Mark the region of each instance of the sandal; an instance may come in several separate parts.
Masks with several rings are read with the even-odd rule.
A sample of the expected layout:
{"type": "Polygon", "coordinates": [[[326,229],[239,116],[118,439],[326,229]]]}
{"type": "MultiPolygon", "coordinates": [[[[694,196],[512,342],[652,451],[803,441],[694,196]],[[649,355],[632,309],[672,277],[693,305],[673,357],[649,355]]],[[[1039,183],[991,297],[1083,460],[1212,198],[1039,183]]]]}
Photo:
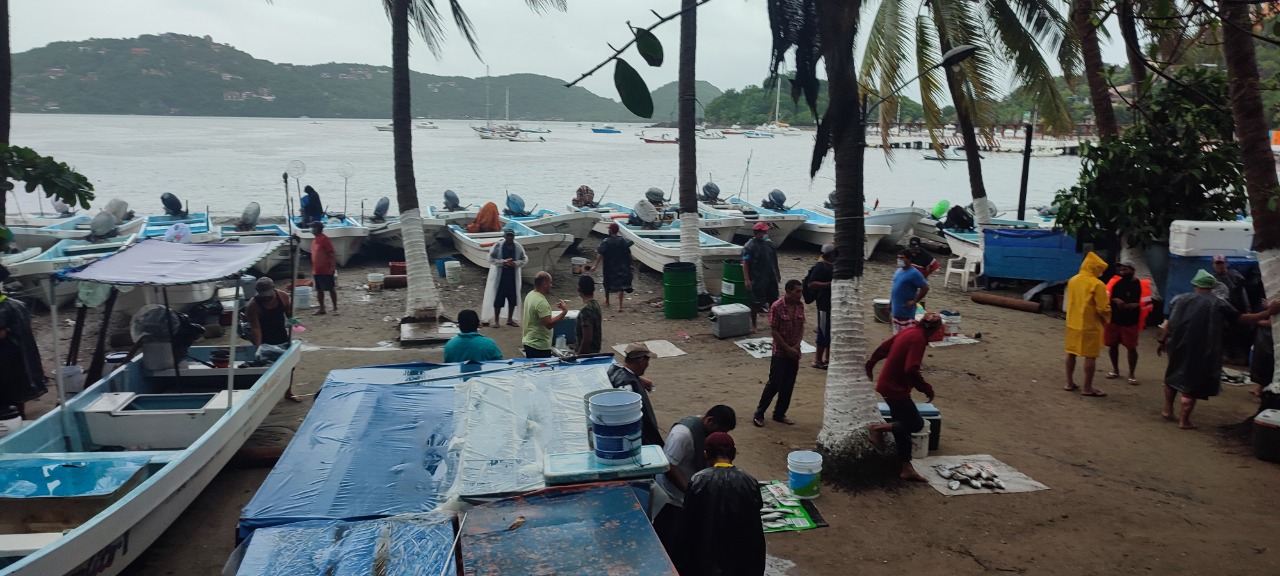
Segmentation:
{"type": "Polygon", "coordinates": [[[1136,386],[1139,385],[1139,381],[1135,378],[1129,378],[1128,380],[1128,384],[1136,386]]]}
{"type": "Polygon", "coordinates": [[[794,425],[796,421],[786,417],[781,418],[773,418],[774,421],[777,422],[789,425],[794,425]]]}
{"type": "Polygon", "coordinates": [[[520,325],[513,321],[507,321],[506,325],[513,327],[520,327],[518,326],[520,325]]]}
{"type": "Polygon", "coordinates": [[[1116,379],[1120,377],[1120,374],[1116,372],[1108,372],[1105,377],[1105,379],[1116,379]]]}
{"type": "Polygon", "coordinates": [[[1062,389],[1065,391],[1070,392],[1074,392],[1079,389],[1079,386],[1073,383],[1069,386],[1062,389]]]}
{"type": "Polygon", "coordinates": [[[765,424],[763,418],[753,417],[752,422],[755,427],[762,428],[765,424]]]}
{"type": "Polygon", "coordinates": [[[1106,397],[1107,395],[1106,393],[1096,389],[1090,392],[1082,392],[1080,396],[1093,397],[1106,397]]]}

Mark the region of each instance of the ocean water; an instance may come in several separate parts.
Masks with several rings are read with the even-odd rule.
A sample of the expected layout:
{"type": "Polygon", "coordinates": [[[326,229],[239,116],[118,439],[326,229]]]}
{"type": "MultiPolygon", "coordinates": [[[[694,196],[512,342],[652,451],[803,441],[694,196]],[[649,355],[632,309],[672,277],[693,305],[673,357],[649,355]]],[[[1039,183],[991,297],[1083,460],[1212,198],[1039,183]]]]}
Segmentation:
{"type": "MultiPolygon", "coordinates": [[[[172,191],[196,212],[208,207],[216,217],[235,217],[251,200],[261,203],[263,217],[282,216],[286,210],[283,174],[293,160],[306,164],[299,183],[315,187],[328,209],[370,213],[379,197],[389,197],[396,211],[391,133],[374,130],[375,120],[364,120],[15,114],[10,140],[67,163],[94,182],[98,206],[113,198],[124,198],[138,214],[162,213],[159,195],[172,191]],[[349,180],[341,172],[349,164],[349,180]]],[[[468,126],[479,122],[444,120],[438,130],[413,130],[416,182],[421,203],[439,205],[444,189],[454,189],[465,204],[502,203],[505,191],[521,195],[531,205],[562,211],[579,185],[588,184],[604,199],[631,205],[651,186],[671,193],[677,172],[677,145],[645,143],[634,134],[642,129],[655,136],[676,131],[618,124],[621,134],[594,134],[590,124],[559,122],[526,123],[523,127],[551,129],[544,144],[480,140],[468,126]]],[[[775,187],[787,194],[789,203],[804,207],[820,205],[834,185],[831,156],[815,179],[807,174],[814,140],[809,132],[799,136],[749,140],[733,134],[724,140],[698,140],[699,182],[716,181],[725,197],[739,193],[756,202],[775,187]]],[[[964,163],[925,161],[920,151],[897,150],[890,162],[879,149],[869,149],[865,160],[867,204],[932,206],[941,200],[967,204],[970,195],[964,163]]],[[[1048,205],[1056,191],[1075,183],[1079,170],[1078,157],[1032,158],[1027,206],[1048,205]]],[[[1022,159],[1019,154],[987,154],[982,167],[989,196],[1000,209],[1012,212],[1016,207],[1022,159]]],[[[21,212],[35,212],[42,198],[18,190],[15,194],[21,212]]],[[[296,202],[296,181],[288,180],[290,197],[296,202]]]]}

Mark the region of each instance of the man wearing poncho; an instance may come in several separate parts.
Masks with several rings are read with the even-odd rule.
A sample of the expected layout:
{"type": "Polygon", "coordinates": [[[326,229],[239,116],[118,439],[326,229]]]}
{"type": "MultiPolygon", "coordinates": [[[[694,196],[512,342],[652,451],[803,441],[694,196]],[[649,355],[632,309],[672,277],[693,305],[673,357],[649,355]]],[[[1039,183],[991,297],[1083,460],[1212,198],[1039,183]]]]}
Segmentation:
{"type": "Polygon", "coordinates": [[[1092,387],[1097,358],[1102,350],[1104,329],[1110,320],[1111,314],[1110,298],[1106,287],[1099,278],[1106,269],[1108,264],[1091,251],[1086,256],[1080,267],[1080,272],[1069,280],[1066,291],[1066,310],[1065,361],[1066,391],[1074,391],[1081,388],[1074,383],[1074,373],[1077,357],[1084,357],[1084,380],[1081,392],[1082,396],[1103,397],[1105,393],[1092,387]]]}

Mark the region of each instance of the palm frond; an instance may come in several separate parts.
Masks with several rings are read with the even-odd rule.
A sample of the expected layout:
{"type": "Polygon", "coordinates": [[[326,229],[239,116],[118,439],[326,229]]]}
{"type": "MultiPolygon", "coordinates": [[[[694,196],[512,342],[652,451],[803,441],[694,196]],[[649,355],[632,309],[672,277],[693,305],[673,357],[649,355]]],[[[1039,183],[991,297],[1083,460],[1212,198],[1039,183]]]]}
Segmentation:
{"type": "Polygon", "coordinates": [[[915,34],[917,39],[915,59],[919,70],[929,70],[918,79],[925,125],[929,134],[932,148],[936,149],[940,146],[939,130],[943,125],[939,101],[945,96],[943,72],[935,67],[940,61],[940,52],[937,42],[937,31],[933,24],[931,17],[926,14],[919,14],[915,20],[915,34]]]}
{"type": "Polygon", "coordinates": [[[567,10],[567,0],[526,0],[526,3],[530,9],[536,13],[541,14],[553,10],[562,12],[567,10]]]}
{"type": "MultiPolygon", "coordinates": [[[[1021,10],[1026,2],[1011,3],[1007,0],[986,0],[986,19],[996,41],[996,45],[1013,67],[1013,77],[1035,96],[1038,111],[1048,127],[1054,132],[1063,133],[1070,130],[1072,122],[1065,100],[1057,86],[1054,72],[1048,64],[1035,35],[1035,27],[1023,25],[1028,18],[1065,24],[1060,18],[1033,15],[1021,10]]],[[[1051,37],[1060,40],[1066,35],[1040,27],[1042,38],[1051,37]]]]}
{"type": "MultiPolygon", "coordinates": [[[[1000,95],[995,88],[995,80],[1001,75],[995,59],[997,55],[989,49],[984,49],[958,65],[961,69],[960,79],[962,83],[960,88],[965,101],[955,103],[957,110],[966,110],[974,124],[978,126],[984,137],[991,138],[995,116],[994,109],[995,103],[1000,95]]],[[[977,9],[962,0],[957,2],[934,2],[934,19],[940,38],[939,49],[967,44],[986,48],[991,44],[980,18],[974,13],[977,9]]]]}
{"type": "Polygon", "coordinates": [[[795,47],[795,77],[793,81],[791,95],[794,102],[803,96],[813,115],[817,118],[817,104],[819,85],[817,70],[822,48],[820,39],[817,0],[768,0],[768,9],[772,39],[770,75],[776,77],[780,66],[785,60],[786,54],[791,48],[795,47]]]}
{"type": "MultiPolygon", "coordinates": [[[[880,94],[889,94],[903,82],[906,59],[916,41],[910,15],[916,4],[901,0],[882,0],[873,20],[864,54],[861,75],[865,82],[876,85],[880,94]]],[[[898,97],[893,96],[879,108],[879,121],[883,147],[888,151],[889,122],[895,118],[899,105],[898,97]]]]}

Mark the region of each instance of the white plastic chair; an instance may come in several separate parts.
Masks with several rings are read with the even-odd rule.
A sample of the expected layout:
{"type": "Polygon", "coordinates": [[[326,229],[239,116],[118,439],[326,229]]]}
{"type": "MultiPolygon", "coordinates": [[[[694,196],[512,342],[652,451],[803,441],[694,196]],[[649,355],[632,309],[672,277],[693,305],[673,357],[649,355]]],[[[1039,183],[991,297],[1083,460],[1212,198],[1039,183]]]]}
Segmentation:
{"type": "Polygon", "coordinates": [[[969,254],[964,256],[948,259],[944,279],[944,288],[948,288],[953,275],[959,276],[959,286],[962,291],[968,291],[971,284],[977,290],[977,283],[978,269],[981,263],[981,259],[980,255],[969,254]]]}

